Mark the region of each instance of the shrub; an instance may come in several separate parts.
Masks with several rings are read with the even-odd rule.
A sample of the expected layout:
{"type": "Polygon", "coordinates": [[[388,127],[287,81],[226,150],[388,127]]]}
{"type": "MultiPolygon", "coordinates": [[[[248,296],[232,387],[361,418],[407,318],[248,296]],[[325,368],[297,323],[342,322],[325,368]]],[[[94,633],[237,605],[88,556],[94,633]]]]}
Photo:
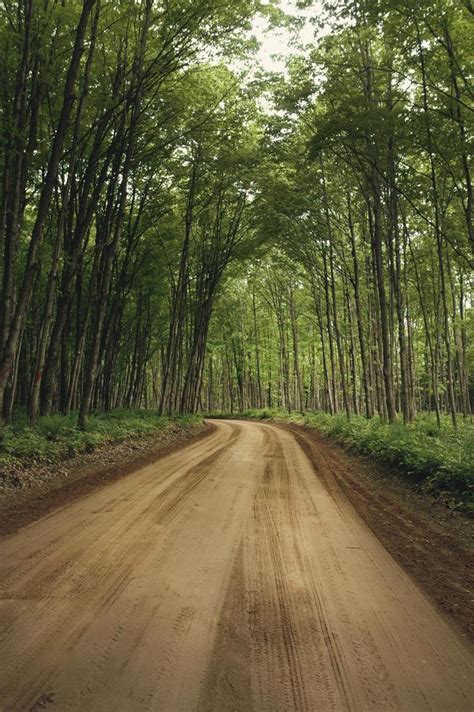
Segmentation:
{"type": "Polygon", "coordinates": [[[173,419],[159,416],[153,411],[137,411],[121,409],[105,413],[91,414],[85,431],[77,429],[75,413],[69,416],[57,414],[40,418],[36,427],[29,427],[26,418],[22,415],[11,425],[5,427],[4,436],[0,444],[0,466],[42,463],[51,464],[84,452],[91,452],[101,444],[119,442],[127,439],[153,435],[160,431],[183,427],[189,428],[200,424],[203,419],[199,416],[186,416],[173,419]]]}

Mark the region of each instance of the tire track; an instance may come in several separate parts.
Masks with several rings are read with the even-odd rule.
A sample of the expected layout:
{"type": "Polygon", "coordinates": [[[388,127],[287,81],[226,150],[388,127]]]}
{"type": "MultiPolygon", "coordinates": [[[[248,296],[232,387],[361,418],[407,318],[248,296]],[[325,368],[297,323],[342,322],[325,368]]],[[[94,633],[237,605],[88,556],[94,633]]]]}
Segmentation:
{"type": "MultiPolygon", "coordinates": [[[[120,657],[123,670],[133,667],[133,658],[140,654],[147,637],[146,629],[160,617],[166,619],[163,611],[168,591],[157,572],[168,567],[175,569],[179,558],[179,540],[188,520],[196,517],[196,505],[213,497],[213,491],[226,484],[220,476],[229,451],[240,435],[241,427],[224,425],[208,440],[159,461],[159,469],[150,466],[89,498],[53,515],[3,542],[11,558],[18,551],[20,561],[16,568],[10,564],[2,581],[0,605],[0,710],[7,699],[11,709],[28,709],[53,695],[58,705],[60,683],[57,678],[68,677],[71,689],[76,687],[68,664],[66,676],[62,665],[65,656],[83,671],[88,683],[73,696],[82,703],[101,695],[103,681],[120,657]],[[46,532],[44,550],[38,545],[38,537],[30,534],[41,529],[46,532]],[[76,653],[85,648],[88,655],[84,658],[76,653]]],[[[192,606],[180,606],[169,635],[168,654],[151,650],[173,670],[173,659],[187,634],[181,625],[183,611],[190,611],[192,606]]],[[[231,512],[226,512],[223,521],[231,538],[235,536],[231,512]]],[[[234,511],[239,504],[234,485],[231,490],[234,511]]],[[[164,674],[162,664],[155,667],[155,675],[164,674]]],[[[146,694],[140,707],[149,708],[146,694]]]]}
{"type": "Polygon", "coordinates": [[[248,424],[268,431],[265,473],[258,486],[223,611],[200,710],[252,710],[256,712],[299,710],[330,712],[384,710],[458,712],[473,708],[474,694],[471,681],[472,655],[455,633],[437,613],[364,524],[332,478],[332,468],[320,458],[316,472],[291,432],[266,424],[248,424]],[[226,684],[226,680],[241,681],[247,668],[251,676],[243,693],[226,684]],[[241,610],[236,609],[236,600],[241,602],[241,610]]]}
{"type": "Polygon", "coordinates": [[[371,711],[438,712],[471,710],[474,697],[470,680],[472,658],[469,651],[359,517],[335,479],[334,466],[321,455],[315,470],[292,433],[267,424],[219,422],[211,436],[56,512],[0,542],[0,709],[9,712],[46,709],[140,712],[228,712],[315,712],[371,711]]]}

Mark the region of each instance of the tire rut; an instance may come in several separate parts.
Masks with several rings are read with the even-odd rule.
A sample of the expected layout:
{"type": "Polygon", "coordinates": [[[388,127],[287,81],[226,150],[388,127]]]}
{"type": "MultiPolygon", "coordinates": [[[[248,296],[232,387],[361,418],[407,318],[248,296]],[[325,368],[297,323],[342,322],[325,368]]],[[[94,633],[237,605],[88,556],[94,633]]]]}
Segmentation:
{"type": "Polygon", "coordinates": [[[318,452],[315,469],[293,434],[268,424],[219,422],[209,437],[136,472],[0,541],[0,709],[10,712],[46,709],[140,712],[229,712],[334,712],[357,711],[446,712],[471,710],[474,697],[469,677],[472,658],[466,646],[383,547],[352,506],[337,481],[339,468],[318,452]]]}

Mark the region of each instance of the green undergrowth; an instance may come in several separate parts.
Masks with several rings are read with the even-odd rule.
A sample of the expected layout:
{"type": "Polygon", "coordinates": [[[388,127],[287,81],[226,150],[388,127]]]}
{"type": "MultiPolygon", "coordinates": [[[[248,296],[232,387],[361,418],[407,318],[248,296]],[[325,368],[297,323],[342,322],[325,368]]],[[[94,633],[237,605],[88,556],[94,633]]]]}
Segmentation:
{"type": "Polygon", "coordinates": [[[25,416],[19,415],[11,425],[6,426],[0,444],[0,468],[10,465],[52,464],[81,453],[91,452],[100,446],[117,443],[130,439],[168,434],[180,430],[197,428],[202,422],[202,416],[186,416],[171,418],[159,416],[153,411],[117,409],[106,413],[93,414],[89,417],[86,430],[79,430],[76,425],[77,414],[66,416],[58,414],[40,418],[36,427],[30,427],[25,416]]]}
{"type": "Polygon", "coordinates": [[[454,430],[448,417],[443,417],[441,429],[437,428],[435,417],[428,413],[419,415],[414,423],[406,425],[401,422],[390,425],[377,418],[368,420],[360,416],[352,416],[349,421],[344,414],[332,416],[324,413],[289,414],[279,410],[250,410],[238,416],[251,419],[283,421],[298,424],[317,431],[335,440],[351,451],[368,456],[388,466],[390,470],[437,496],[442,497],[452,506],[474,513],[474,425],[470,422],[460,420],[458,430],[454,430]]]}

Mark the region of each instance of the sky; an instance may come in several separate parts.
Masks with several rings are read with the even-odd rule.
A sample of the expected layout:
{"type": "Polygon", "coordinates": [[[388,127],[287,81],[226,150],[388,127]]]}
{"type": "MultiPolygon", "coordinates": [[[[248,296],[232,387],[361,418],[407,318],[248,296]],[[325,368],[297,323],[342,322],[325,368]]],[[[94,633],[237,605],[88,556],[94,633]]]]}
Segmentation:
{"type": "Polygon", "coordinates": [[[284,72],[286,59],[297,52],[294,40],[297,39],[299,44],[307,44],[314,41],[315,29],[310,20],[318,11],[318,2],[314,3],[312,8],[301,10],[296,9],[296,0],[280,0],[279,7],[287,14],[301,18],[304,22],[296,38],[292,36],[290,31],[286,29],[273,29],[269,30],[266,19],[258,16],[254,21],[253,32],[261,45],[257,58],[259,65],[267,71],[284,72]]]}

